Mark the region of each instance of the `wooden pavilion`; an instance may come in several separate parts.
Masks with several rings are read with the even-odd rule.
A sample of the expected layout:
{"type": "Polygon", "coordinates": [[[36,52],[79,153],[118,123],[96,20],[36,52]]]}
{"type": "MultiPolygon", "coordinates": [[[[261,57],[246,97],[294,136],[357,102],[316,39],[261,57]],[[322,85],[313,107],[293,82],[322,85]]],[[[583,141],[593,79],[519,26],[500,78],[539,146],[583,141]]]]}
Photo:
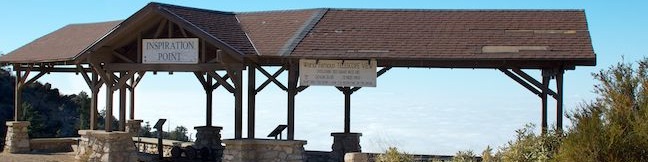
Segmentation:
{"type": "MultiPolygon", "coordinates": [[[[235,96],[235,139],[244,139],[243,133],[244,71],[247,71],[247,139],[255,139],[255,96],[271,83],[287,92],[287,140],[295,140],[295,96],[309,87],[299,85],[299,61],[303,59],[326,60],[375,60],[378,67],[376,77],[393,68],[457,68],[498,69],[539,97],[542,102],[542,131],[547,129],[547,103],[550,98],[556,99],[557,127],[562,130],[563,102],[563,75],[565,70],[573,70],[578,66],[595,66],[596,56],[592,47],[584,10],[411,10],[389,9],[333,9],[329,8],[296,10],[253,12],[224,12],[157,3],[151,3],[126,19],[118,21],[68,25],[15,50],[0,58],[0,63],[13,66],[16,73],[15,110],[14,121],[21,121],[21,89],[45,74],[56,72],[80,73],[92,91],[91,119],[91,130],[96,130],[97,98],[101,86],[106,86],[106,113],[110,114],[118,108],[120,123],[117,130],[126,131],[126,91],[130,91],[129,120],[135,120],[134,93],[139,82],[146,73],[169,72],[193,72],[206,92],[205,127],[212,127],[212,91],[221,86],[235,96]],[[198,59],[188,63],[149,63],[143,51],[145,41],[154,39],[194,39],[197,43],[198,59]],[[541,80],[536,80],[522,70],[542,70],[541,80]],[[256,71],[268,77],[260,86],[256,85],[256,71]],[[114,91],[119,91],[119,105],[112,105],[114,91]],[[276,77],[288,70],[287,81],[283,82],[276,77]],[[266,67],[279,67],[278,71],[270,73],[266,67]],[[549,85],[553,78],[556,85],[553,90],[549,85]],[[39,72],[35,76],[28,80],[31,72],[39,72]],[[215,71],[225,71],[226,75],[220,75],[215,71]]],[[[350,120],[350,96],[363,87],[337,87],[345,96],[345,119],[344,131],[340,138],[359,138],[358,134],[351,133],[350,120]]],[[[113,132],[112,116],[107,115],[105,132],[113,132]]],[[[359,144],[357,150],[345,148],[343,152],[360,151],[359,144]]]]}

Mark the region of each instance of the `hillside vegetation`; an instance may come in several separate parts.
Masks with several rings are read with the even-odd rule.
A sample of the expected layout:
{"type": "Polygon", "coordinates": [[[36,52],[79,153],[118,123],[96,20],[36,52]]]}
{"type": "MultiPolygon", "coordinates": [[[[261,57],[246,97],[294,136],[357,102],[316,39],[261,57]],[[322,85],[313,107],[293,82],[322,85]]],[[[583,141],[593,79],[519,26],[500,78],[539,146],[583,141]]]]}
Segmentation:
{"type": "MultiPolygon", "coordinates": [[[[89,114],[91,98],[85,92],[69,95],[61,94],[58,89],[54,88],[48,83],[34,82],[24,88],[22,93],[23,105],[24,110],[22,115],[24,120],[30,121],[29,134],[31,138],[71,137],[78,136],[78,129],[89,129],[89,114]]],[[[0,127],[1,130],[0,135],[1,139],[0,144],[4,143],[6,132],[6,127],[4,122],[13,120],[14,112],[14,100],[15,78],[10,72],[4,69],[0,69],[0,119],[3,123],[0,127]]],[[[166,139],[188,141],[187,130],[184,126],[179,126],[171,132],[163,132],[166,139]]],[[[145,125],[140,134],[149,137],[154,137],[157,133],[151,130],[150,126],[145,125]]],[[[98,128],[103,130],[105,111],[100,111],[98,115],[98,128]]],[[[118,120],[114,120],[113,125],[118,125],[118,120]]]]}

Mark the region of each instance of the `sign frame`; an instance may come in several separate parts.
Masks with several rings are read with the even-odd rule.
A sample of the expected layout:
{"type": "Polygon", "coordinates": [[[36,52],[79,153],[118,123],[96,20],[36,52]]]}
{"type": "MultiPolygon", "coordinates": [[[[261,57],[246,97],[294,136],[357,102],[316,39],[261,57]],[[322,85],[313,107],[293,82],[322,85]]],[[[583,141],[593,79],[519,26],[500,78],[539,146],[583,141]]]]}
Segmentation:
{"type": "Polygon", "coordinates": [[[141,47],[142,51],[142,64],[199,64],[200,47],[199,38],[163,38],[161,39],[141,39],[142,43],[141,47]]]}

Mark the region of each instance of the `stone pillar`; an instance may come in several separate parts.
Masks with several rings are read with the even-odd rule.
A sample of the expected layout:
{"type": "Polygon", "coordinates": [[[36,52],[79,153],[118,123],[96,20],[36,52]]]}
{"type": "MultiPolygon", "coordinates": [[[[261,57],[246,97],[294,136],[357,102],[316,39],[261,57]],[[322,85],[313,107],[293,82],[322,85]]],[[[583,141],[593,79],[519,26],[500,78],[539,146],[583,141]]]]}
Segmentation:
{"type": "Polygon", "coordinates": [[[223,162],[275,162],[279,161],[284,162],[301,162],[306,161],[306,157],[304,147],[307,141],[293,140],[282,140],[260,139],[233,139],[229,140],[222,140],[226,144],[223,157],[223,162]]]}
{"type": "Polygon", "coordinates": [[[331,137],[332,135],[334,137],[334,141],[332,147],[331,157],[332,159],[336,159],[336,161],[344,161],[344,158],[346,153],[355,152],[361,152],[360,139],[361,133],[331,133],[331,137]]]}
{"type": "Polygon", "coordinates": [[[135,137],[139,135],[139,132],[141,128],[141,122],[142,124],[143,120],[128,120],[126,123],[126,132],[130,133],[132,137],[135,137]]]}
{"type": "Polygon", "coordinates": [[[223,155],[223,148],[222,144],[220,131],[222,130],[222,127],[206,126],[198,126],[200,127],[195,127],[193,128],[197,131],[196,135],[196,139],[193,146],[196,149],[200,150],[204,148],[209,148],[211,157],[207,158],[210,159],[220,159],[223,155]]]}
{"type": "Polygon", "coordinates": [[[7,129],[4,150],[4,152],[13,153],[25,153],[30,151],[30,142],[28,132],[28,128],[31,122],[27,121],[9,121],[7,122],[6,123],[7,129]]]}
{"type": "Polygon", "coordinates": [[[103,130],[79,130],[79,134],[81,137],[78,147],[78,151],[75,157],[76,161],[80,161],[87,162],[85,161],[102,162],[133,162],[137,161],[137,151],[132,140],[130,133],[117,131],[113,132],[107,132],[103,130]]]}

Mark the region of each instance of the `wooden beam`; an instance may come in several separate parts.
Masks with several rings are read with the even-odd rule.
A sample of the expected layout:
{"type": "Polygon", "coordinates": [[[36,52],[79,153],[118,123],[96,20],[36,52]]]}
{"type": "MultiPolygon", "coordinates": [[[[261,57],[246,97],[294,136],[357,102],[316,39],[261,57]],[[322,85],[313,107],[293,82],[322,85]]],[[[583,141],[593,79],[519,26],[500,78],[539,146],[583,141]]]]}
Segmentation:
{"type": "Polygon", "coordinates": [[[255,137],[255,103],[256,95],[257,93],[255,89],[256,87],[255,83],[256,81],[256,69],[252,66],[254,65],[249,65],[248,68],[248,89],[247,87],[248,93],[248,123],[248,132],[247,138],[252,139],[256,138],[255,137]]]}
{"type": "MultiPolygon", "coordinates": [[[[212,89],[217,89],[221,84],[217,82],[218,83],[215,83],[212,85],[211,86],[212,89]]],[[[222,80],[226,80],[230,79],[229,75],[227,74],[222,77],[224,79],[222,80]]]]}
{"type": "Polygon", "coordinates": [[[243,115],[242,105],[243,99],[242,94],[243,96],[242,75],[242,70],[228,70],[228,73],[231,77],[235,87],[235,93],[234,91],[235,101],[235,139],[242,139],[242,129],[243,115]]]}
{"type": "Polygon", "coordinates": [[[542,97],[540,91],[528,83],[506,69],[500,68],[499,70],[521,85],[523,86],[533,93],[540,97],[542,97]]]}
{"type": "Polygon", "coordinates": [[[17,121],[21,120],[21,116],[22,104],[22,85],[24,81],[22,76],[21,75],[21,70],[19,69],[15,69],[16,73],[15,82],[15,88],[14,93],[15,91],[14,102],[14,121],[17,121]]]}
{"type": "Polygon", "coordinates": [[[303,91],[309,87],[310,86],[299,86],[297,89],[298,93],[303,91]]]}
{"type": "MultiPolygon", "coordinates": [[[[135,89],[136,85],[135,78],[131,78],[130,81],[131,88],[129,88],[130,92],[130,100],[129,104],[130,104],[129,118],[130,120],[134,120],[135,118],[135,89]]],[[[140,76],[141,78],[141,75],[140,76]]]]}
{"type": "Polygon", "coordinates": [[[112,76],[113,78],[112,71],[107,71],[106,80],[106,113],[105,117],[104,128],[106,132],[112,132],[112,124],[113,118],[112,120],[113,108],[113,95],[114,91],[112,90],[113,88],[113,82],[112,76]]]}
{"type": "MultiPolygon", "coordinates": [[[[210,71],[225,70],[225,66],[221,64],[145,64],[123,63],[109,63],[104,66],[104,69],[114,71],[131,71],[129,70],[138,71],[164,71],[183,72],[206,71],[210,71]]],[[[240,63],[236,65],[232,65],[227,68],[238,69],[243,69],[246,67],[240,63]]]]}
{"type": "Polygon", "coordinates": [[[556,102],[557,106],[556,109],[557,115],[556,113],[557,123],[557,131],[562,132],[563,128],[563,92],[563,77],[564,71],[563,69],[559,69],[558,73],[556,75],[556,83],[557,95],[556,102]]]}
{"type": "Polygon", "coordinates": [[[128,63],[135,63],[134,61],[130,59],[118,52],[113,50],[113,53],[112,54],[118,58],[122,60],[127,62],[128,63]]]}
{"type": "MultiPolygon", "coordinates": [[[[45,74],[49,73],[49,71],[45,70],[46,71],[41,71],[35,76],[30,79],[24,83],[24,85],[28,85],[34,82],[45,74]]],[[[27,76],[28,75],[25,75],[25,80],[27,76]]]]}
{"type": "Polygon", "coordinates": [[[349,133],[350,135],[350,122],[351,100],[351,95],[353,92],[349,87],[345,87],[343,92],[345,97],[344,116],[344,133],[348,135],[349,133]]]}
{"type": "MultiPolygon", "coordinates": [[[[204,77],[203,76],[202,72],[194,72],[194,74],[203,87],[206,92],[209,88],[210,89],[211,84],[209,84],[206,82],[204,77]]],[[[208,80],[209,78],[211,82],[211,78],[208,77],[208,80]]]]}
{"type": "Polygon", "coordinates": [[[273,74],[271,75],[264,69],[260,66],[256,65],[254,65],[260,72],[268,78],[268,79],[261,84],[256,90],[256,92],[259,92],[264,88],[271,82],[273,82],[280,88],[285,91],[287,90],[287,87],[285,86],[280,82],[276,79],[282,72],[286,70],[286,68],[287,67],[283,66],[273,74]]]}
{"type": "Polygon", "coordinates": [[[169,21],[165,19],[162,19],[158,26],[154,35],[153,38],[159,38],[159,37],[163,30],[166,25],[166,23],[169,21]]]}
{"type": "Polygon", "coordinates": [[[541,90],[545,91],[550,95],[554,96],[554,98],[557,94],[552,90],[547,87],[543,86],[542,83],[539,82],[535,79],[519,69],[520,68],[513,68],[512,70],[518,75],[525,79],[527,81],[534,85],[534,86],[539,88],[541,90]]]}
{"type": "Polygon", "coordinates": [[[297,89],[298,73],[298,69],[299,67],[294,64],[290,63],[289,66],[288,81],[288,85],[287,89],[288,93],[288,98],[287,123],[288,127],[287,134],[287,139],[290,140],[294,140],[295,118],[295,99],[297,92],[296,87],[297,89]]]}
{"type": "Polygon", "coordinates": [[[93,82],[87,74],[87,70],[86,72],[84,68],[83,70],[83,67],[79,64],[77,64],[76,67],[77,67],[77,71],[79,71],[87,84],[90,89],[93,89],[94,87],[93,82]]]}
{"type": "Polygon", "coordinates": [[[547,115],[547,106],[548,108],[547,97],[549,84],[550,78],[549,76],[542,76],[542,84],[543,88],[541,97],[542,107],[542,117],[541,126],[543,136],[545,134],[546,134],[548,126],[547,115]]]}
{"type": "MultiPolygon", "coordinates": [[[[213,104],[213,88],[209,87],[212,83],[213,79],[209,76],[211,74],[206,74],[205,78],[202,79],[206,82],[204,82],[206,97],[206,126],[212,126],[213,104]]],[[[202,75],[199,76],[202,78],[202,75]]]]}
{"type": "Polygon", "coordinates": [[[127,85],[126,86],[126,82],[130,79],[134,77],[135,71],[128,71],[128,73],[124,75],[120,75],[116,84],[116,85],[113,90],[121,89],[122,87],[127,86],[131,88],[133,88],[127,85]]]}
{"type": "Polygon", "coordinates": [[[98,103],[98,94],[100,90],[101,84],[97,84],[97,82],[99,82],[98,76],[97,74],[93,72],[92,75],[92,85],[90,86],[91,88],[91,98],[90,117],[90,130],[95,130],[97,129],[98,109],[97,111],[98,103]]]}
{"type": "Polygon", "coordinates": [[[213,71],[208,71],[207,73],[213,78],[227,90],[231,93],[234,93],[235,89],[236,88],[234,88],[226,81],[219,75],[213,71]]]}
{"type": "Polygon", "coordinates": [[[121,73],[120,71],[120,83],[123,79],[124,80],[122,84],[121,82],[116,88],[120,89],[119,90],[119,131],[125,131],[126,115],[126,96],[127,90],[125,86],[126,82],[131,79],[133,75],[133,71],[130,71],[129,74],[125,74],[127,73],[122,71],[121,73]],[[129,77],[125,76],[127,75],[131,76],[129,77]]]}

